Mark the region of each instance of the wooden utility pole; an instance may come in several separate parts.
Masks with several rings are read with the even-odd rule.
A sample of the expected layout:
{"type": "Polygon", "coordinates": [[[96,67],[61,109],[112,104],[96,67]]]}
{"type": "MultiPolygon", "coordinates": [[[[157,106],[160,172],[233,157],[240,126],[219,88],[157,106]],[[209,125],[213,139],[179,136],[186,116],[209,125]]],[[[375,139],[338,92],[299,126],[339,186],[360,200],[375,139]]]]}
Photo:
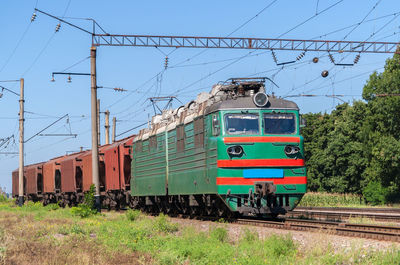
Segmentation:
{"type": "Polygon", "coordinates": [[[98,140],[98,121],[97,117],[98,113],[97,100],[97,92],[96,69],[96,47],[91,47],[90,53],[91,71],[91,117],[92,139],[92,180],[95,187],[95,207],[99,213],[101,210],[101,202],[99,176],[99,163],[98,140]]]}
{"type": "Polygon", "coordinates": [[[106,110],[105,113],[105,143],[106,145],[110,143],[109,134],[109,127],[110,129],[109,122],[109,114],[110,114],[109,110],[106,110]]]}
{"type": "Polygon", "coordinates": [[[24,80],[22,77],[20,80],[20,98],[19,102],[20,107],[19,116],[19,133],[20,131],[19,140],[19,190],[18,205],[21,206],[24,204],[24,80]]]}
{"type": "Polygon", "coordinates": [[[113,121],[112,136],[112,142],[114,143],[116,139],[115,140],[116,134],[116,117],[113,117],[113,121]]]}

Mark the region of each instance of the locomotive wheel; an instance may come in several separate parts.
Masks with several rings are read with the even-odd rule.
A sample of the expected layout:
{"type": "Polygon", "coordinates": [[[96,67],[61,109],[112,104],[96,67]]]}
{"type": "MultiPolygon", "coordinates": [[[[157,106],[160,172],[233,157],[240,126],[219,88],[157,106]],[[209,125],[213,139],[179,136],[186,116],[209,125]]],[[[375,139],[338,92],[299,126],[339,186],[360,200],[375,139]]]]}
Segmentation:
{"type": "Polygon", "coordinates": [[[137,197],[132,197],[131,199],[130,197],[129,203],[129,207],[132,209],[137,209],[139,205],[139,198],[137,197]]]}
{"type": "Polygon", "coordinates": [[[199,216],[200,212],[200,210],[198,206],[194,206],[190,207],[190,216],[193,217],[199,216]]]}

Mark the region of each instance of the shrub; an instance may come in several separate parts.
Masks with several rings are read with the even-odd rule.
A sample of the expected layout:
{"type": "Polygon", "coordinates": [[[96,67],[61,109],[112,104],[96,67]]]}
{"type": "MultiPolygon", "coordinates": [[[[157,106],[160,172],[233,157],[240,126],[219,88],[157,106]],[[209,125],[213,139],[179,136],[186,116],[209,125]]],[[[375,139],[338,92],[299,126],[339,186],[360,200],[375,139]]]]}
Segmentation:
{"type": "Polygon", "coordinates": [[[60,207],[58,204],[52,203],[47,205],[46,204],[45,208],[50,211],[59,209],[60,207]]]}
{"type": "Polygon", "coordinates": [[[376,181],[370,181],[363,191],[363,194],[367,202],[371,203],[373,205],[381,205],[385,203],[386,201],[386,197],[388,192],[386,188],[382,187],[381,183],[380,183],[376,181]]]}
{"type": "Polygon", "coordinates": [[[75,215],[79,216],[82,218],[86,218],[93,215],[97,214],[97,210],[95,208],[95,196],[94,198],[95,191],[95,187],[93,183],[90,187],[90,189],[85,195],[84,199],[84,203],[80,204],[76,207],[72,207],[71,212],[75,215]]]}
{"type": "Polygon", "coordinates": [[[7,202],[8,200],[7,194],[6,194],[4,190],[3,192],[3,190],[0,186],[0,202],[7,202]]]}
{"type": "Polygon", "coordinates": [[[127,219],[131,221],[133,221],[138,220],[141,216],[141,212],[138,210],[133,210],[129,209],[128,211],[127,209],[126,215],[127,219]]]}

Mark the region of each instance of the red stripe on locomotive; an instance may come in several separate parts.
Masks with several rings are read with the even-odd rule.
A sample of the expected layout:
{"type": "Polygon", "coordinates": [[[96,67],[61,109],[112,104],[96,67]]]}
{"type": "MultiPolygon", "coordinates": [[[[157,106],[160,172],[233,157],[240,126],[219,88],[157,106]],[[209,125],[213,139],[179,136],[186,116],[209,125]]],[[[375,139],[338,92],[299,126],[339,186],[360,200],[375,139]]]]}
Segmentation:
{"type": "Polygon", "coordinates": [[[225,137],[224,139],[224,143],[239,143],[258,142],[285,142],[296,143],[300,143],[300,138],[298,137],[288,137],[270,136],[266,136],[260,137],[262,136],[258,136],[254,137],[225,137]]]}
{"type": "Polygon", "coordinates": [[[240,160],[218,160],[217,163],[218,167],[277,167],[298,166],[304,166],[305,164],[304,159],[242,159],[240,160]]]}
{"type": "Polygon", "coordinates": [[[255,182],[261,182],[270,181],[274,183],[276,185],[297,184],[307,184],[307,177],[305,176],[298,176],[294,177],[286,177],[281,179],[271,178],[248,179],[246,179],[242,177],[217,177],[216,180],[217,185],[254,185],[255,182]]]}

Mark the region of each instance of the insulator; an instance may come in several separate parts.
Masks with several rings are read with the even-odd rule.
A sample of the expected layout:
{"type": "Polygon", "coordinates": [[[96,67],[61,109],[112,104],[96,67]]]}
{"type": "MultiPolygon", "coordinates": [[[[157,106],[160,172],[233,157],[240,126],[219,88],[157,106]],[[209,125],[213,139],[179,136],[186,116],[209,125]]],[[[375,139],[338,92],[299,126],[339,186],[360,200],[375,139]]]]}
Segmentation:
{"type": "Polygon", "coordinates": [[[164,68],[167,69],[168,67],[168,56],[165,57],[165,61],[164,68]]]}
{"type": "Polygon", "coordinates": [[[71,76],[68,76],[67,81],[69,83],[71,83],[72,79],[71,76]]]}
{"type": "Polygon", "coordinates": [[[60,23],[58,24],[57,25],[55,29],[55,32],[58,32],[60,30],[61,24],[60,23]]]}
{"type": "Polygon", "coordinates": [[[296,60],[298,61],[302,59],[305,55],[306,52],[305,51],[303,52],[297,56],[296,60]]]}
{"type": "Polygon", "coordinates": [[[274,62],[277,63],[277,58],[275,52],[272,50],[271,52],[274,62]]]}
{"type": "Polygon", "coordinates": [[[329,57],[332,63],[335,64],[335,61],[332,55],[330,54],[329,53],[329,57]]]}
{"type": "Polygon", "coordinates": [[[327,70],[323,70],[325,71],[322,71],[321,76],[325,78],[329,75],[329,72],[327,70]]]}
{"type": "Polygon", "coordinates": [[[127,91],[126,90],[122,88],[117,87],[113,89],[116,91],[121,92],[127,91]]]}
{"type": "Polygon", "coordinates": [[[357,64],[358,63],[360,58],[360,54],[356,55],[356,56],[354,60],[354,64],[357,64]]]}
{"type": "Polygon", "coordinates": [[[32,22],[36,19],[36,15],[37,16],[35,12],[32,14],[31,21],[32,22]]]}
{"type": "Polygon", "coordinates": [[[319,58],[318,57],[314,57],[312,61],[314,62],[312,63],[318,63],[319,62],[319,58]]]}

